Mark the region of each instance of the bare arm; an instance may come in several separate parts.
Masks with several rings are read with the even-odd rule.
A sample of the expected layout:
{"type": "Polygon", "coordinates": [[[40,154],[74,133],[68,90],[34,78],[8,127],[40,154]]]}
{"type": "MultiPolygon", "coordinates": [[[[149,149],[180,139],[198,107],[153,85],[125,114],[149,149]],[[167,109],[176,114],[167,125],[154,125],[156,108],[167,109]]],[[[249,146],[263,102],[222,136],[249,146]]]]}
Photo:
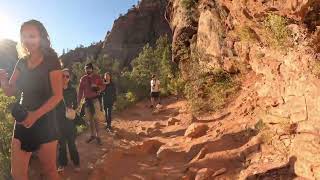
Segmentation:
{"type": "Polygon", "coordinates": [[[80,80],[79,90],[78,95],[78,99],[77,97],[78,101],[78,104],[80,104],[82,98],[84,93],[84,89],[83,85],[84,87],[83,82],[84,82],[82,77],[80,80]]]}
{"type": "Polygon", "coordinates": [[[53,95],[49,98],[47,102],[43,104],[40,108],[35,111],[35,113],[36,117],[40,118],[41,117],[45,114],[49,112],[54,109],[57,104],[63,99],[63,95],[62,78],[62,74],[61,70],[54,70],[56,71],[51,71],[49,75],[50,79],[50,83],[52,88],[53,95]]]}

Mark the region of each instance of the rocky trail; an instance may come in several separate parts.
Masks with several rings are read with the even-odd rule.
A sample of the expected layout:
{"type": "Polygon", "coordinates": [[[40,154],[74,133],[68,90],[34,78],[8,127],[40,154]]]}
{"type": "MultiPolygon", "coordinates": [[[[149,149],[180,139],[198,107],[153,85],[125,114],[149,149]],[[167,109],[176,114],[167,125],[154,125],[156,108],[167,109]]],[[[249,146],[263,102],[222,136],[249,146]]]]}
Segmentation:
{"type": "Polygon", "coordinates": [[[68,167],[61,175],[63,179],[68,180],[132,180],[157,180],[194,179],[198,180],[211,179],[281,179],[291,179],[292,175],[288,174],[291,166],[269,162],[248,167],[251,160],[259,156],[260,148],[260,142],[256,130],[249,128],[243,126],[241,120],[234,121],[233,113],[221,111],[211,115],[204,115],[196,117],[192,116],[188,110],[186,101],[182,100],[177,100],[173,97],[163,100],[163,107],[157,112],[152,112],[147,102],[141,102],[115,116],[114,121],[114,133],[109,133],[103,130],[101,122],[101,126],[103,145],[99,146],[94,143],[86,144],[85,140],[89,136],[88,132],[84,133],[78,137],[77,141],[81,158],[82,169],[80,173],[73,172],[72,167],[68,167]]]}

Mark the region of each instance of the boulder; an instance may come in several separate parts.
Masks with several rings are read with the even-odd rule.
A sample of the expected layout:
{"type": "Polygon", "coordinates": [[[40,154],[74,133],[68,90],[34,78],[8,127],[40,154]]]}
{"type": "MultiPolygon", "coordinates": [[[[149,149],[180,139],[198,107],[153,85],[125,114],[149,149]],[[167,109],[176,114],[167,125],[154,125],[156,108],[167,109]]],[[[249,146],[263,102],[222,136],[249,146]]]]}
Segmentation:
{"type": "Polygon", "coordinates": [[[212,178],[223,174],[228,170],[226,168],[222,168],[214,172],[211,176],[212,178]]]}
{"type": "Polygon", "coordinates": [[[208,130],[208,126],[205,124],[194,123],[190,125],[187,129],[185,133],[185,135],[186,137],[195,138],[205,135],[207,130],[208,130]]]}
{"type": "Polygon", "coordinates": [[[186,152],[180,150],[180,149],[173,147],[171,147],[164,145],[162,146],[161,146],[157,152],[157,158],[162,159],[160,160],[170,159],[170,160],[174,159],[178,159],[180,160],[185,159],[186,155],[186,152]]]}
{"type": "Polygon", "coordinates": [[[198,121],[198,120],[194,115],[190,114],[189,114],[187,115],[186,116],[184,122],[189,125],[193,123],[198,121]]]}
{"type": "Polygon", "coordinates": [[[144,153],[153,154],[155,154],[164,143],[161,142],[157,140],[149,140],[145,141],[141,144],[136,146],[136,148],[140,151],[144,153]]]}
{"type": "Polygon", "coordinates": [[[159,122],[154,122],[151,127],[155,129],[157,129],[161,128],[161,123],[159,122]]]}
{"type": "Polygon", "coordinates": [[[196,175],[195,180],[210,180],[211,178],[210,179],[211,175],[215,172],[211,169],[207,168],[203,168],[199,170],[196,175]]]}
{"type": "Polygon", "coordinates": [[[169,118],[167,124],[169,126],[174,125],[181,120],[174,118],[169,118]]]}

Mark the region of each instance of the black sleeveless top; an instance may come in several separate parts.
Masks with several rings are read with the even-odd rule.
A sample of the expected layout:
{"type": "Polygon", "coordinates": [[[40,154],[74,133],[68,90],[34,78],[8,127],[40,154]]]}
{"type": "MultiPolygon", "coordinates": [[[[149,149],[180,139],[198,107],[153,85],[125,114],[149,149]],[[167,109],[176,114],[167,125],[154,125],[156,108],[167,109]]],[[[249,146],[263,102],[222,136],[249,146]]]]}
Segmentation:
{"type": "MultiPolygon", "coordinates": [[[[20,75],[16,82],[17,88],[21,93],[20,104],[24,107],[29,111],[34,111],[41,107],[52,95],[52,91],[49,73],[53,71],[62,69],[61,68],[57,55],[45,56],[42,62],[37,67],[33,69],[29,69],[27,66],[27,61],[22,59],[18,61],[16,65],[16,69],[20,71],[20,75]]],[[[58,139],[57,124],[55,114],[55,109],[46,114],[36,121],[34,125],[30,128],[26,128],[23,126],[15,123],[14,137],[20,140],[21,144],[21,149],[28,152],[32,152],[38,150],[41,144],[44,144],[58,139]]]]}

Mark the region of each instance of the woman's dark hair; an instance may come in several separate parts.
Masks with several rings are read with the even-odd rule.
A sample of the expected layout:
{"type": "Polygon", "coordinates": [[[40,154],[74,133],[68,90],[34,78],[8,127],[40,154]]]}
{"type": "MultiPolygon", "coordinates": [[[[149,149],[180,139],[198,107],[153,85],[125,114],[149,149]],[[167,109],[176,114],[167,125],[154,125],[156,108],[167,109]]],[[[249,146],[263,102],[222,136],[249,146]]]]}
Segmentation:
{"type": "Polygon", "coordinates": [[[104,75],[104,79],[106,75],[109,75],[110,79],[110,82],[112,82],[112,76],[110,72],[106,72],[104,75]]]}
{"type": "MultiPolygon", "coordinates": [[[[21,26],[20,31],[20,35],[22,34],[24,27],[29,25],[31,26],[35,26],[38,30],[40,33],[40,37],[41,39],[40,44],[40,48],[43,54],[49,56],[57,56],[57,54],[51,46],[51,44],[49,36],[47,31],[43,24],[39,21],[35,20],[30,20],[26,22],[24,22],[21,26]]],[[[26,49],[22,46],[21,48],[24,50],[20,50],[20,53],[22,54],[18,55],[22,58],[22,57],[26,57],[28,54],[26,49]]]]}
{"type": "Polygon", "coordinates": [[[94,69],[93,64],[91,63],[87,63],[85,66],[85,68],[89,68],[94,69]]]}

